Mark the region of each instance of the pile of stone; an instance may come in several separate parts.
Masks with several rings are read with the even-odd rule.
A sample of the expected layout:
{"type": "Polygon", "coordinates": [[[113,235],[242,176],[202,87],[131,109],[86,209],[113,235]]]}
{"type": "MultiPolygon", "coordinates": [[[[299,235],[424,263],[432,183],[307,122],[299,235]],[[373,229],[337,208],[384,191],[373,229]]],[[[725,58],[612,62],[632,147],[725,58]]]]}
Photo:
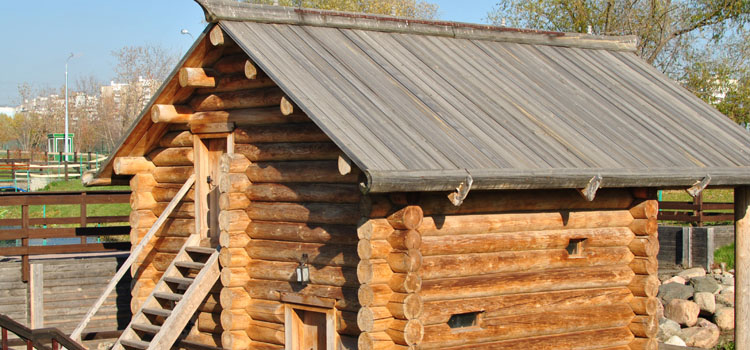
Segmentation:
{"type": "Polygon", "coordinates": [[[710,349],[717,345],[721,332],[730,333],[734,330],[734,270],[726,271],[716,269],[707,274],[703,268],[692,268],[675,274],[660,275],[662,282],[658,296],[664,306],[663,315],[660,319],[658,340],[667,344],[682,346],[689,346],[710,349]]]}

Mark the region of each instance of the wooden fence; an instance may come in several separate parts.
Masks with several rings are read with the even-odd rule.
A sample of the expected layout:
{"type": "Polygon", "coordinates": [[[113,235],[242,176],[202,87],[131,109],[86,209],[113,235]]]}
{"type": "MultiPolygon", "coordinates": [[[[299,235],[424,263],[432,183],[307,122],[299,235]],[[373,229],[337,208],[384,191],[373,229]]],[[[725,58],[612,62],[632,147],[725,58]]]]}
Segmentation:
{"type": "Polygon", "coordinates": [[[76,192],[0,193],[0,206],[21,206],[20,218],[8,219],[0,219],[0,241],[13,241],[20,240],[20,246],[0,247],[0,256],[20,256],[22,264],[22,277],[25,283],[29,278],[29,255],[117,251],[130,251],[130,242],[88,242],[86,237],[93,237],[123,235],[128,235],[130,231],[129,216],[89,216],[87,212],[87,205],[100,204],[129,203],[130,191],[82,191],[76,192]],[[80,209],[80,215],[75,217],[31,218],[29,206],[66,205],[78,205],[80,209]],[[30,245],[30,239],[52,239],[55,238],[80,238],[80,243],[59,245],[30,245]],[[119,223],[122,225],[87,227],[92,224],[97,225],[105,224],[110,225],[119,223]]]}
{"type": "Polygon", "coordinates": [[[691,224],[700,227],[709,222],[721,222],[734,220],[734,204],[730,202],[728,203],[705,203],[701,195],[697,197],[691,202],[659,201],[659,210],[658,220],[665,221],[690,223],[691,224]]]}

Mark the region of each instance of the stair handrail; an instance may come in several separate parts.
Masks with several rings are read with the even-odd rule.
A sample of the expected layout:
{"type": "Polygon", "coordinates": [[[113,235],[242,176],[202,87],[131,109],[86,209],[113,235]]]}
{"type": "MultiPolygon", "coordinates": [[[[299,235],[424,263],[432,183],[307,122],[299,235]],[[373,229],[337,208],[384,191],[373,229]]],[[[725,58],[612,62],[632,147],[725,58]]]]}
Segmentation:
{"type": "Polygon", "coordinates": [[[103,293],[86,314],[81,322],[71,334],[71,338],[79,342],[81,341],[81,334],[93,316],[103,304],[106,299],[116,286],[124,275],[129,271],[131,266],[140,255],[141,253],[175,208],[192,186],[195,181],[195,175],[193,174],[187,180],[170,202],[140,242],[131,252],[128,258],[112,278],[103,293]]]}
{"type": "MultiPolygon", "coordinates": [[[[59,329],[51,327],[49,328],[31,329],[5,315],[0,314],[0,328],[7,330],[15,334],[20,338],[26,341],[28,346],[30,341],[33,348],[47,350],[50,348],[45,345],[46,340],[52,343],[56,343],[69,350],[85,350],[85,348],[71,339],[59,329]]],[[[5,334],[3,334],[3,348],[7,347],[5,334]]]]}

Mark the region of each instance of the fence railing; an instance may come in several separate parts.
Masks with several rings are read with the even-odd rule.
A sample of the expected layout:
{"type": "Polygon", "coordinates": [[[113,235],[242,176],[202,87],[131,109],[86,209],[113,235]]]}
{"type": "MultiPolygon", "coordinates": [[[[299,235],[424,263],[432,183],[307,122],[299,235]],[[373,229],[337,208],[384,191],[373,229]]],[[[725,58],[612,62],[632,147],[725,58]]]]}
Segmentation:
{"type": "Polygon", "coordinates": [[[23,281],[29,281],[29,256],[45,254],[62,254],[92,252],[129,251],[131,243],[127,241],[101,242],[100,236],[128,235],[130,231],[129,216],[88,216],[87,205],[102,204],[129,203],[130,191],[82,191],[74,192],[0,193],[0,207],[20,207],[20,218],[0,219],[0,241],[21,242],[7,247],[0,247],[0,256],[21,256],[23,281]],[[30,217],[30,206],[41,206],[45,208],[49,205],[79,205],[80,215],[72,217],[30,217]],[[80,238],[79,244],[31,245],[30,239],[47,240],[57,238],[80,238]],[[95,237],[96,242],[89,242],[89,237],[95,237]],[[88,227],[93,224],[98,226],[88,227]]]}
{"type": "Polygon", "coordinates": [[[10,342],[8,331],[16,335],[21,339],[28,349],[48,350],[47,344],[51,344],[51,350],[59,350],[61,346],[69,350],[85,350],[85,348],[71,339],[61,331],[55,328],[45,328],[32,330],[4,315],[0,314],[0,330],[2,334],[1,345],[2,350],[9,350],[10,342]]]}
{"type": "Polygon", "coordinates": [[[658,220],[689,223],[700,227],[709,222],[713,222],[734,221],[734,204],[730,202],[716,203],[717,202],[705,203],[701,194],[691,202],[659,201],[659,210],[658,220]]]}
{"type": "Polygon", "coordinates": [[[93,152],[50,153],[46,152],[25,152],[8,150],[0,153],[0,183],[25,190],[29,190],[31,178],[55,178],[61,180],[80,177],[86,171],[98,169],[101,163],[106,159],[106,155],[93,152]]]}

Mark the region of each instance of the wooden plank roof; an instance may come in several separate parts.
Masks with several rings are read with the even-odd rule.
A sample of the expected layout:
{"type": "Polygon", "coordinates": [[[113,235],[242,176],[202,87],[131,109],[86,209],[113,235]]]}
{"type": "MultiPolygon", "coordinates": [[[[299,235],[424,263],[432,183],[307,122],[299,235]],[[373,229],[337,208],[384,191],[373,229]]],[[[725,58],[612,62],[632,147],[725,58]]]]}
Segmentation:
{"type": "Polygon", "coordinates": [[[750,133],[631,53],[634,43],[633,38],[602,38],[576,34],[524,31],[457,23],[423,21],[248,4],[219,0],[196,0],[205,8],[207,20],[217,22],[311,119],[316,122],[367,176],[366,189],[373,192],[452,190],[470,174],[474,189],[542,188],[583,188],[595,175],[602,175],[602,187],[654,186],[659,187],[689,186],[710,175],[712,185],[750,184],[750,133]]]}

